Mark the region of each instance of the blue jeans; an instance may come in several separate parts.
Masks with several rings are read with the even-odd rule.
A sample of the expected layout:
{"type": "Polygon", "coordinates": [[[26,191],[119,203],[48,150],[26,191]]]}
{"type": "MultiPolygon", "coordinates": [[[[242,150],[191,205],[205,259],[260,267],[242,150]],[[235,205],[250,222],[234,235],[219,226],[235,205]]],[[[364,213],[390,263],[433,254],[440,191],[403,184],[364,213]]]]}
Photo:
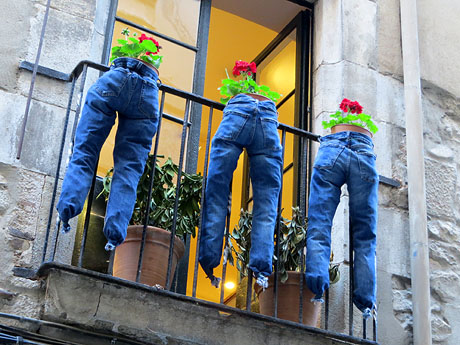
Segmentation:
{"type": "Polygon", "coordinates": [[[329,288],[329,276],[328,271],[331,249],[331,229],[333,218],[340,200],[341,186],[346,183],[349,195],[349,209],[351,220],[351,232],[354,249],[354,277],[353,302],[366,316],[375,307],[376,295],[376,268],[375,261],[378,199],[378,174],[375,167],[376,156],[373,152],[373,142],[367,135],[355,132],[340,132],[320,138],[321,144],[314,165],[311,182],[308,215],[307,248],[306,261],[306,282],[311,291],[316,295],[315,299],[320,300],[325,290],[329,288]]]}
{"type": "Polygon", "coordinates": [[[123,242],[126,236],[127,227],[132,214],[136,198],[136,189],[146,161],[159,120],[157,75],[155,71],[140,61],[129,58],[117,58],[109,70],[90,87],[76,132],[73,153],[63,183],[57,209],[65,231],[69,231],[68,220],[81,213],[96,167],[101,148],[115,122],[118,112],[118,126],[113,154],[114,162],[114,170],[104,227],[104,233],[108,241],[106,249],[111,250],[123,242]]]}
{"type": "Polygon", "coordinates": [[[259,101],[245,94],[240,94],[229,101],[224,111],[223,119],[212,141],[209,168],[203,210],[202,232],[200,243],[199,260],[202,267],[208,277],[213,278],[213,269],[219,265],[222,253],[228,199],[232,176],[243,148],[246,148],[250,163],[250,174],[253,190],[253,216],[251,238],[250,260],[249,267],[256,277],[261,276],[266,277],[271,274],[274,242],[274,232],[277,216],[277,207],[281,184],[282,166],[282,149],[277,129],[278,124],[275,104],[271,101],[259,101]]]}

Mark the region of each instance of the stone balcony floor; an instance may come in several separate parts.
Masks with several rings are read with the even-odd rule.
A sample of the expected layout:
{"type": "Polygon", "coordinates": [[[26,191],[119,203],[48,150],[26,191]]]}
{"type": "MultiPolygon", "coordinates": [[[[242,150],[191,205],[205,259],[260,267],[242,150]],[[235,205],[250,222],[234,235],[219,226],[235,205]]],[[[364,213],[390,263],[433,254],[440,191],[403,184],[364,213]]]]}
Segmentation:
{"type": "Polygon", "coordinates": [[[47,334],[55,339],[78,341],[79,344],[152,344],[173,345],[209,344],[222,345],[226,344],[249,345],[293,345],[378,344],[371,341],[306,326],[209,302],[162,290],[91,271],[57,263],[45,263],[38,271],[38,275],[43,281],[43,298],[41,318],[41,334],[47,334]],[[109,342],[96,334],[102,334],[117,340],[109,342]],[[55,327],[60,324],[67,327],[55,327]]]}

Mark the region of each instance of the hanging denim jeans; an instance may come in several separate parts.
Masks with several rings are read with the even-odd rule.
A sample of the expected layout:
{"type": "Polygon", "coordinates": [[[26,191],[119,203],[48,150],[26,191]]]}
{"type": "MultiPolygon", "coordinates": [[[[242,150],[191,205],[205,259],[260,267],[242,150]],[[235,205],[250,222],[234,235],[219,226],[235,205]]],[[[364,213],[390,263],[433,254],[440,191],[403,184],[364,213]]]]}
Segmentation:
{"type": "Polygon", "coordinates": [[[82,210],[96,166],[101,148],[115,122],[116,115],[118,112],[118,126],[113,154],[114,162],[114,170],[109,199],[105,218],[104,233],[108,241],[105,250],[111,250],[123,242],[126,236],[127,227],[132,214],[136,198],[136,189],[152,144],[152,139],[156,131],[159,119],[157,73],[145,64],[137,60],[128,58],[117,58],[109,70],[90,87],[76,132],[73,153],[63,182],[61,194],[57,207],[64,231],[69,231],[68,219],[78,215],[82,210]]]}
{"type": "Polygon", "coordinates": [[[222,121],[212,141],[204,205],[202,210],[203,214],[202,229],[200,244],[199,259],[201,266],[211,280],[216,279],[213,275],[213,269],[219,265],[221,259],[230,183],[240,155],[244,147],[249,155],[250,169],[250,174],[253,190],[253,216],[251,238],[250,261],[249,266],[259,281],[259,285],[265,285],[267,278],[272,272],[272,263],[274,240],[274,231],[277,215],[277,205],[281,185],[282,163],[282,149],[277,129],[277,111],[275,105],[272,101],[260,101],[242,93],[229,101],[225,109],[222,121]]]}
{"type": "Polygon", "coordinates": [[[321,144],[315,161],[312,175],[309,201],[306,264],[306,282],[311,291],[316,295],[314,300],[321,300],[324,291],[329,288],[329,276],[328,271],[331,249],[331,230],[333,218],[340,200],[341,186],[347,184],[349,199],[349,209],[351,220],[351,232],[354,249],[354,260],[353,264],[354,276],[353,302],[367,317],[375,307],[376,297],[376,270],[375,266],[376,238],[378,195],[378,176],[375,166],[376,157],[374,153],[372,140],[364,134],[346,131],[325,136],[320,139],[321,144]]]}

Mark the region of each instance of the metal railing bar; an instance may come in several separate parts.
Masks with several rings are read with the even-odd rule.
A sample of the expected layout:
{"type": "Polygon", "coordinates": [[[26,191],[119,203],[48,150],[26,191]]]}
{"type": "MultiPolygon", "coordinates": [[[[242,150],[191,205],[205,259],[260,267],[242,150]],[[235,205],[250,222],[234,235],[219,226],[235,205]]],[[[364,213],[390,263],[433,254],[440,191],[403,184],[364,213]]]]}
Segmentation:
{"type": "Polygon", "coordinates": [[[40,37],[35,62],[33,66],[32,76],[28,96],[24,116],[20,133],[20,137],[18,145],[18,149],[16,159],[20,160],[24,140],[25,136],[26,127],[28,119],[32,97],[33,91],[34,90],[36,77],[39,65],[39,62],[43,45],[44,38],[47,24],[49,15],[50,5],[51,0],[48,0],[46,6],[40,37]]]}
{"type": "MultiPolygon", "coordinates": [[[[39,65],[38,64],[37,73],[38,75],[42,75],[48,77],[58,80],[69,82],[71,79],[70,75],[50,68],[39,65]]],[[[21,69],[29,71],[33,71],[34,67],[34,64],[28,61],[21,61],[19,65],[19,69],[21,69]]]]}
{"type": "Polygon", "coordinates": [[[82,108],[83,98],[84,98],[83,94],[86,81],[87,74],[87,70],[88,66],[84,65],[86,66],[83,66],[83,71],[81,75],[82,76],[80,86],[79,92],[79,96],[77,100],[77,107],[75,113],[75,117],[72,129],[71,137],[70,144],[71,142],[70,153],[68,159],[70,158],[73,152],[74,146],[74,141],[76,130],[78,124],[79,118],[82,108]]]}
{"type": "Polygon", "coordinates": [[[54,205],[56,197],[59,178],[62,161],[64,148],[65,146],[65,141],[67,133],[67,129],[69,121],[71,108],[76,81],[75,77],[72,81],[72,83],[68,103],[67,109],[64,122],[64,126],[61,141],[60,149],[58,159],[57,167],[55,176],[53,189],[50,206],[48,219],[45,236],[44,247],[42,259],[42,264],[45,260],[47,251],[49,237],[54,210],[54,205]]]}
{"type": "Polygon", "coordinates": [[[251,311],[252,293],[253,271],[248,267],[247,268],[247,287],[246,306],[246,311],[251,311]]]}
{"type": "MultiPolygon", "coordinates": [[[[201,198],[200,204],[202,208],[205,201],[205,193],[207,178],[207,174],[209,154],[211,137],[212,121],[213,111],[213,107],[211,107],[209,112],[208,127],[206,139],[205,158],[204,164],[203,179],[201,198]]],[[[196,245],[195,257],[194,270],[193,284],[192,291],[192,297],[196,297],[196,292],[198,272],[198,264],[200,244],[201,234],[202,220],[203,216],[201,211],[200,213],[198,231],[196,245]]]]}
{"type": "Polygon", "coordinates": [[[329,289],[326,289],[325,294],[325,330],[328,330],[329,312],[329,289]]]}
{"type": "Polygon", "coordinates": [[[352,230],[351,217],[349,214],[349,335],[353,337],[353,300],[352,302],[353,291],[354,287],[353,287],[354,255],[353,251],[352,230]]]}
{"type": "Polygon", "coordinates": [[[161,38],[175,44],[190,50],[197,52],[198,48],[194,46],[178,40],[171,37],[148,28],[121,17],[117,16],[116,15],[115,20],[127,25],[131,26],[139,30],[141,30],[161,38]]]}
{"type": "Polygon", "coordinates": [[[226,219],[226,226],[224,238],[224,256],[222,274],[221,292],[220,299],[220,303],[223,303],[224,297],[224,293],[226,277],[227,267],[227,255],[229,254],[227,249],[228,245],[230,229],[230,222],[232,202],[232,181],[230,181],[230,186],[229,190],[230,190],[228,198],[227,210],[226,219]]]}
{"type": "Polygon", "coordinates": [[[109,275],[113,275],[113,271],[114,259],[115,251],[111,251],[110,253],[109,260],[108,270],[107,274],[109,275]]]}
{"type": "Polygon", "coordinates": [[[185,124],[188,123],[190,105],[190,101],[191,100],[187,99],[185,108],[184,117],[184,123],[182,132],[180,154],[178,168],[176,189],[176,193],[174,207],[173,220],[171,230],[171,236],[169,252],[168,263],[167,275],[166,282],[166,290],[169,284],[171,277],[171,272],[173,256],[174,243],[176,231],[178,208],[179,196],[181,184],[182,171],[184,163],[184,158],[185,142],[187,134],[187,130],[188,126],[185,124]]]}
{"type": "MultiPolygon", "coordinates": [[[[275,246],[275,251],[276,259],[274,277],[274,288],[273,292],[274,296],[274,317],[277,317],[278,311],[278,291],[279,279],[278,275],[279,271],[280,246],[280,226],[282,206],[282,194],[284,175],[284,170],[281,179],[281,186],[278,199],[277,214],[277,218],[275,228],[276,239],[275,246]]],[[[284,166],[285,144],[286,135],[286,131],[283,129],[281,138],[282,152],[282,166],[284,166]]]]}
{"type": "Polygon", "coordinates": [[[210,107],[213,107],[214,109],[223,110],[225,107],[225,105],[219,102],[214,101],[195,94],[172,87],[165,84],[160,84],[159,89],[167,92],[173,95],[190,100],[191,101],[210,107]]]}
{"type": "MultiPolygon", "coordinates": [[[[184,120],[180,118],[168,114],[163,112],[162,117],[166,119],[176,123],[182,125],[184,124],[184,120]]],[[[189,127],[190,127],[192,123],[189,120],[186,125],[189,127]]]]}
{"type": "Polygon", "coordinates": [[[367,324],[366,319],[367,318],[363,317],[363,339],[367,339],[367,324]]]}
{"type": "MultiPolygon", "coordinates": [[[[304,182],[304,186],[300,186],[301,191],[300,208],[301,217],[302,217],[301,221],[304,222],[306,221],[306,190],[305,185],[308,184],[307,176],[306,171],[306,166],[307,158],[308,142],[305,137],[300,138],[302,151],[301,156],[301,171],[300,180],[304,182]]],[[[306,259],[304,254],[306,249],[306,238],[304,241],[304,250],[302,250],[300,258],[300,272],[302,273],[300,277],[299,286],[300,293],[299,300],[299,322],[302,323],[303,321],[303,301],[304,283],[305,261],[306,259]]]]}
{"type": "MultiPolygon", "coordinates": [[[[304,283],[305,265],[305,260],[304,251],[302,251],[300,258],[300,264],[299,262],[300,272],[301,274],[299,278],[299,323],[303,323],[303,294],[304,286],[303,281],[304,283]]],[[[302,242],[304,242],[304,249],[306,246],[306,239],[302,242]]]]}
{"type": "Polygon", "coordinates": [[[159,118],[155,140],[154,152],[153,156],[152,169],[151,173],[150,180],[147,203],[147,209],[143,225],[143,229],[141,242],[139,254],[138,264],[136,276],[136,282],[139,282],[141,274],[142,268],[145,245],[146,239],[147,227],[149,222],[150,214],[150,209],[152,197],[152,193],[155,175],[156,169],[155,167],[159,144],[159,140],[161,131],[162,116],[165,102],[165,93],[166,92],[162,91],[160,105],[159,114],[159,118]]]}
{"type": "Polygon", "coordinates": [[[381,183],[390,186],[398,188],[402,187],[401,186],[401,182],[397,180],[393,179],[380,175],[379,176],[379,183],[381,183]]]}
{"type": "Polygon", "coordinates": [[[320,135],[314,134],[308,131],[298,128],[284,124],[280,123],[277,128],[282,130],[284,129],[289,133],[300,136],[301,137],[305,137],[311,140],[315,141],[319,141],[320,135]]]}
{"type": "Polygon", "coordinates": [[[55,230],[54,244],[51,257],[51,261],[55,261],[55,256],[57,248],[59,235],[60,231],[59,231],[60,229],[61,221],[59,220],[56,225],[55,230]]]}
{"type": "MultiPolygon", "coordinates": [[[[90,218],[95,189],[95,185],[97,173],[97,169],[95,169],[92,180],[90,189],[87,200],[87,207],[86,211],[82,237],[79,258],[78,263],[78,267],[82,267],[83,261],[83,257],[86,245],[87,235],[89,226],[90,218]]],[[[97,167],[98,163],[97,161],[96,165],[97,167]]]]}
{"type": "Polygon", "coordinates": [[[373,341],[377,341],[377,313],[375,309],[374,308],[372,317],[373,321],[373,341]]]}
{"type": "MultiPolygon", "coordinates": [[[[38,67],[37,74],[41,75],[58,80],[66,81],[69,82],[73,79],[78,79],[83,70],[83,67],[86,65],[99,71],[104,72],[108,71],[110,67],[106,65],[101,64],[88,60],[81,60],[74,68],[70,74],[58,71],[57,70],[39,65],[38,67]]],[[[33,71],[34,64],[30,62],[26,61],[21,61],[18,69],[25,69],[23,70],[33,71]]]]}

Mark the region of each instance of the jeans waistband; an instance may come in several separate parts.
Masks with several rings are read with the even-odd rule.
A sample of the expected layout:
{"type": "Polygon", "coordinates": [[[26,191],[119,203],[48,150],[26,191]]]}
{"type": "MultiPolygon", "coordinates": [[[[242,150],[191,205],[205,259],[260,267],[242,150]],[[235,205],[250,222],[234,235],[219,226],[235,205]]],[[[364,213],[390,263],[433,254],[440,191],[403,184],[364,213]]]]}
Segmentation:
{"type": "Polygon", "coordinates": [[[368,144],[372,149],[374,146],[372,139],[368,136],[362,133],[350,131],[343,131],[345,132],[340,132],[324,136],[319,139],[320,143],[324,143],[332,141],[339,141],[345,143],[348,141],[352,140],[356,140],[364,144],[368,144]]]}
{"type": "Polygon", "coordinates": [[[121,57],[115,59],[112,64],[116,67],[123,67],[135,72],[142,76],[152,78],[156,82],[158,78],[156,71],[143,62],[139,60],[132,58],[125,57],[121,57]]]}
{"type": "Polygon", "coordinates": [[[273,113],[277,118],[277,111],[275,103],[271,100],[263,100],[263,101],[255,99],[252,97],[245,94],[238,94],[228,101],[227,106],[229,107],[239,105],[251,107],[251,106],[256,107],[265,111],[273,113]]]}

